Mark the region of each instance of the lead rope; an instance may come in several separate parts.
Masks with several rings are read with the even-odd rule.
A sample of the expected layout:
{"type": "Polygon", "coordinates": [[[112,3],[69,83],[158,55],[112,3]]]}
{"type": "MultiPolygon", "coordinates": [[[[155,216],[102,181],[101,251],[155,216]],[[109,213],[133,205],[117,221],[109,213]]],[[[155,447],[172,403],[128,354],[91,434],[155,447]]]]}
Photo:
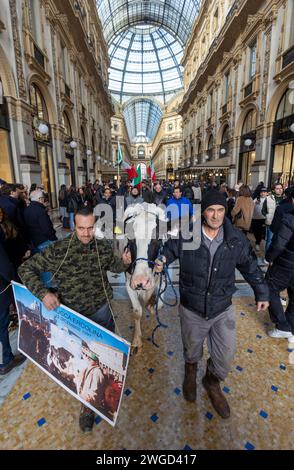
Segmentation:
{"type": "Polygon", "coordinates": [[[99,249],[98,250],[97,240],[95,236],[95,243],[97,256],[102,282],[103,287],[104,291],[107,301],[115,326],[115,328],[119,336],[123,337],[120,332],[116,322],[112,307],[110,301],[106,288],[104,280],[104,278],[101,263],[99,249]]]}
{"type": "Polygon", "coordinates": [[[175,307],[178,303],[178,296],[172,281],[168,272],[168,268],[164,267],[162,272],[160,274],[160,280],[159,284],[158,293],[156,297],[155,311],[157,323],[156,327],[153,330],[151,339],[152,343],[155,347],[159,348],[159,346],[155,341],[155,334],[157,330],[161,327],[164,328],[168,328],[168,325],[163,324],[160,319],[159,315],[158,306],[159,300],[161,300],[162,301],[164,305],[166,305],[170,307],[175,307]],[[171,287],[175,296],[175,302],[171,304],[165,301],[162,297],[168,286],[168,282],[171,287]],[[162,291],[161,289],[163,278],[164,276],[165,280],[165,286],[162,291]]]}

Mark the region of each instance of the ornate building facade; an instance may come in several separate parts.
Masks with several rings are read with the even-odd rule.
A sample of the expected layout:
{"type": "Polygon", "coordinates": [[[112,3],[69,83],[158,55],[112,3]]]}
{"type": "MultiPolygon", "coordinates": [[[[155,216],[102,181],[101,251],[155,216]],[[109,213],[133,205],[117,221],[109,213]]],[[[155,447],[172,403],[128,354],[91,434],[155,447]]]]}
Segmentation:
{"type": "Polygon", "coordinates": [[[254,187],[260,180],[271,186],[276,180],[288,185],[294,182],[294,2],[290,0],[204,0],[183,57],[185,94],[179,111],[183,118],[183,145],[184,167],[181,172],[181,176],[213,178],[218,182],[226,181],[231,186],[239,180],[254,187]]]}
{"type": "Polygon", "coordinates": [[[62,184],[79,186],[90,180],[101,179],[112,161],[111,120],[114,110],[108,90],[108,73],[109,61],[107,48],[94,0],[2,0],[0,14],[0,178],[9,181],[23,182],[29,186],[33,183],[43,184],[49,195],[52,206],[56,207],[58,187],[62,184]]]}

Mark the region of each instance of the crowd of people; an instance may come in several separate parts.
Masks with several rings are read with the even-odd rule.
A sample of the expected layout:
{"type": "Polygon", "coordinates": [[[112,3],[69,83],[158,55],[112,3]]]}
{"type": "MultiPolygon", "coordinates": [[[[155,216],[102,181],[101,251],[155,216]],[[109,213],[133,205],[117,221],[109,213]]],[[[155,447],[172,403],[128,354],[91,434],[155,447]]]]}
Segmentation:
{"type": "MultiPolygon", "coordinates": [[[[275,327],[267,333],[274,338],[286,338],[294,343],[294,186],[285,188],[278,181],[271,190],[261,181],[254,191],[240,181],[231,189],[225,183],[221,184],[193,181],[159,181],[152,185],[143,180],[139,188],[126,181],[117,186],[115,182],[87,184],[79,188],[61,186],[58,197],[59,203],[59,217],[64,229],[72,233],[69,238],[58,241],[50,216],[48,197],[41,186],[34,185],[29,189],[20,184],[10,184],[0,181],[0,338],[3,348],[3,356],[0,365],[0,374],[6,374],[25,360],[25,356],[12,354],[8,332],[10,306],[13,302],[10,280],[22,282],[42,301],[47,309],[54,309],[62,302],[114,332],[114,326],[105,296],[106,290],[111,296],[111,288],[107,280],[106,271],[121,272],[126,270],[132,261],[131,254],[125,251],[121,258],[115,256],[108,241],[100,241],[102,257],[103,280],[99,270],[89,276],[89,265],[94,266],[97,260],[97,247],[93,239],[93,229],[102,204],[108,204],[113,210],[113,228],[115,232],[117,195],[122,197],[124,209],[132,204],[147,202],[166,207],[167,211],[173,206],[177,208],[179,217],[193,219],[195,203],[200,205],[203,220],[202,235],[202,244],[196,254],[203,257],[202,262],[181,267],[180,285],[182,289],[188,279],[195,279],[180,293],[182,335],[186,358],[184,396],[189,401],[195,401],[196,374],[199,352],[208,333],[207,323],[199,342],[197,351],[186,344],[188,332],[200,330],[199,317],[212,322],[210,327],[213,331],[215,318],[230,318],[234,324],[230,300],[234,289],[231,285],[228,293],[224,284],[228,271],[232,274],[227,284],[234,283],[232,272],[238,268],[255,291],[257,303],[262,311],[269,306],[269,315],[275,327]],[[216,292],[208,291],[212,279],[219,268],[212,268],[219,256],[219,248],[227,244],[229,250],[221,256],[233,268],[222,273],[222,286],[216,283],[216,292]],[[265,253],[258,261],[268,268],[265,277],[259,268],[256,256],[260,252],[265,253]],[[288,292],[288,302],[285,312],[280,295],[286,288],[288,292]],[[51,284],[53,271],[59,288],[51,284]],[[207,285],[201,285],[208,272],[210,276],[207,285]],[[197,315],[191,319],[191,313],[197,306],[197,315]],[[215,303],[207,304],[209,294],[215,303]],[[201,298],[209,310],[204,312],[201,298]],[[206,263],[207,271],[200,272],[206,263]],[[216,306],[224,305],[220,312],[216,306]],[[210,251],[210,262],[206,257],[210,251]],[[260,246],[264,239],[264,249],[260,246]],[[87,251],[80,248],[88,246],[87,251]]],[[[223,417],[229,417],[229,409],[217,383],[225,378],[234,353],[234,339],[225,327],[223,333],[231,349],[231,356],[224,365],[224,358],[218,357],[213,364],[213,353],[203,383],[216,410],[223,417]]],[[[80,417],[81,430],[90,430],[93,424],[93,413],[83,406],[80,417]]],[[[181,242],[169,241],[166,248],[166,263],[178,258],[181,247],[171,244],[181,242]]]]}

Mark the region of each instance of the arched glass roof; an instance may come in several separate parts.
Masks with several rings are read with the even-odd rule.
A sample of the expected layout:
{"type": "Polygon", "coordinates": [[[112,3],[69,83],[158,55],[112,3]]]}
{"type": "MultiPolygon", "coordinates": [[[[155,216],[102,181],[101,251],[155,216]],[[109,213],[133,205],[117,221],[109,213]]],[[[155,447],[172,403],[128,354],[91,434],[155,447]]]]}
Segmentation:
{"type": "Polygon", "coordinates": [[[160,106],[156,103],[155,99],[163,103],[170,99],[172,95],[183,87],[182,68],[180,64],[183,54],[183,49],[192,31],[195,20],[199,12],[202,0],[96,0],[97,9],[102,23],[105,38],[108,43],[111,62],[110,69],[109,88],[114,98],[122,104],[130,100],[130,105],[125,108],[124,113],[129,134],[132,141],[136,138],[138,132],[144,132],[147,138],[152,140],[157,130],[155,123],[159,124],[162,114],[160,106]],[[145,116],[153,121],[145,123],[145,116]],[[133,101],[136,96],[141,99],[133,101]]]}
{"type": "Polygon", "coordinates": [[[124,108],[123,113],[125,120],[130,140],[133,142],[142,142],[144,136],[147,141],[152,141],[155,136],[158,127],[163,114],[161,107],[157,103],[150,99],[138,99],[128,102],[124,108]]]}
{"type": "Polygon", "coordinates": [[[109,85],[110,90],[115,98],[122,103],[132,97],[140,95],[156,96],[164,103],[167,97],[175,91],[181,89],[183,85],[181,65],[179,65],[183,54],[183,49],[179,42],[168,32],[161,28],[155,27],[141,30],[137,27],[128,29],[116,36],[110,46],[109,50],[111,61],[109,85]]]}
{"type": "Polygon", "coordinates": [[[106,40],[110,44],[113,38],[120,32],[132,26],[143,24],[162,26],[176,36],[182,45],[186,43],[193,27],[194,21],[199,11],[202,0],[107,0],[96,0],[98,10],[102,23],[106,40]]]}

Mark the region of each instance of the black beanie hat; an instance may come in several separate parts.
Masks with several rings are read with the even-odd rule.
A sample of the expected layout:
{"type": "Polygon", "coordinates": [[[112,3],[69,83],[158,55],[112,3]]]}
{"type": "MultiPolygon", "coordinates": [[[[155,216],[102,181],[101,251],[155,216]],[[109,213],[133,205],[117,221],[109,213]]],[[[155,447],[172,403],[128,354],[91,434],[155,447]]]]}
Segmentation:
{"type": "Polygon", "coordinates": [[[203,213],[209,206],[216,205],[220,205],[224,207],[227,211],[227,202],[225,197],[222,193],[215,189],[210,189],[204,196],[202,200],[201,207],[201,212],[203,213]]]}

